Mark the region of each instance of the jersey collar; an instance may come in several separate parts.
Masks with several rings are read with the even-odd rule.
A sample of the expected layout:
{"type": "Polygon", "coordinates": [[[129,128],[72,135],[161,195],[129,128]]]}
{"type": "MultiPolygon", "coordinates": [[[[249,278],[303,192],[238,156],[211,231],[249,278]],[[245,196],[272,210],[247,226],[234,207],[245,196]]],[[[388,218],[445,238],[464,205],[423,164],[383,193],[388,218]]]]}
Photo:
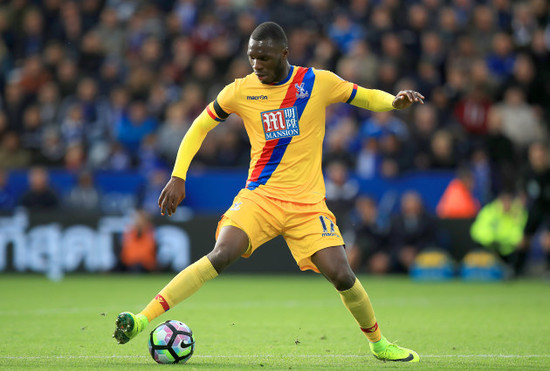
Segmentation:
{"type": "Polygon", "coordinates": [[[289,73],[288,73],[287,77],[279,82],[275,83],[270,84],[272,85],[282,85],[288,82],[290,79],[293,73],[294,66],[292,65],[290,65],[289,73]]]}

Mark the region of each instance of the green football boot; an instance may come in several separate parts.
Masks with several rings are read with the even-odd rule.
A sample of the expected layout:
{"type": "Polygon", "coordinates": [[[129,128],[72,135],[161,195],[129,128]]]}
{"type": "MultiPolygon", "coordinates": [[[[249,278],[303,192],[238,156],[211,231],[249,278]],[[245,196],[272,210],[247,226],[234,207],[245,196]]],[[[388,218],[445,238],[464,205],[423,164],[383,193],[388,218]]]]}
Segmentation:
{"type": "Polygon", "coordinates": [[[139,314],[135,315],[130,312],[121,312],[117,317],[115,323],[116,328],[113,336],[119,344],[125,344],[133,338],[142,331],[148,324],[148,320],[143,314],[139,314]]]}
{"type": "Polygon", "coordinates": [[[383,336],[381,340],[375,343],[370,343],[369,341],[370,348],[375,358],[384,361],[411,362],[419,362],[420,358],[418,354],[414,351],[406,348],[401,347],[395,344],[391,343],[383,336]]]}

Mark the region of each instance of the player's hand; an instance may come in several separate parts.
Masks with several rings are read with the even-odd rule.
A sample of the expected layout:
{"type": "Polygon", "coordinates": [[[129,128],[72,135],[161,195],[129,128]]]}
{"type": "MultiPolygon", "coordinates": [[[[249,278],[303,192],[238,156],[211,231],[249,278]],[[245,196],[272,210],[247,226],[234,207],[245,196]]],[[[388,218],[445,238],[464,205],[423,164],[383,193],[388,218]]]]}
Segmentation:
{"type": "Polygon", "coordinates": [[[417,103],[424,104],[425,97],[419,93],[415,91],[411,90],[403,90],[398,93],[392,104],[394,108],[399,109],[403,109],[409,107],[413,103],[417,103]]]}
{"type": "Polygon", "coordinates": [[[159,198],[158,203],[161,210],[161,215],[165,215],[166,213],[170,216],[175,213],[177,207],[182,201],[185,197],[185,180],[174,176],[173,175],[162,191],[159,198]]]}

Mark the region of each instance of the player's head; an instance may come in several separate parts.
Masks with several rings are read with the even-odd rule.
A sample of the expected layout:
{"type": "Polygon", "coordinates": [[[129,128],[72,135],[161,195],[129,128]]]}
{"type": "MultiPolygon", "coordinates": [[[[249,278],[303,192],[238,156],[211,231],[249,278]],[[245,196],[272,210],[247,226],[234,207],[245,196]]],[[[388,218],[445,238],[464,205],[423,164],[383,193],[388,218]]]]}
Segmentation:
{"type": "Polygon", "coordinates": [[[288,43],[286,35],[283,29],[277,23],[271,22],[265,22],[257,26],[251,35],[248,46],[247,54],[251,65],[255,73],[261,82],[265,84],[271,84],[283,80],[286,76],[288,63],[287,59],[288,55],[288,43]]]}

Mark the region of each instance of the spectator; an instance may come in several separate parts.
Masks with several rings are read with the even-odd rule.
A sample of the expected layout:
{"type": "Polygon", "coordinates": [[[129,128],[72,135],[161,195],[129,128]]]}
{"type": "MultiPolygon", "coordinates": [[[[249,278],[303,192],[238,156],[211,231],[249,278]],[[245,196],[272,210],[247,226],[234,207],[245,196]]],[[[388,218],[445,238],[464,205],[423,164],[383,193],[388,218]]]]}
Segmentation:
{"type": "Polygon", "coordinates": [[[110,150],[109,154],[106,158],[106,162],[101,167],[112,170],[120,171],[129,170],[132,165],[132,159],[130,155],[123,145],[119,142],[115,142],[110,144],[109,150],[110,150]]]}
{"type": "Polygon", "coordinates": [[[393,91],[399,77],[398,68],[395,63],[390,60],[386,59],[382,59],[380,63],[380,67],[378,71],[378,86],[380,90],[389,91],[393,91]]]}
{"type": "Polygon", "coordinates": [[[490,160],[495,164],[501,176],[503,176],[510,173],[516,161],[516,155],[514,146],[511,140],[504,134],[502,116],[500,112],[497,108],[491,108],[488,114],[488,134],[485,143],[490,160]]]}
{"type": "Polygon", "coordinates": [[[40,119],[44,126],[58,126],[56,121],[58,113],[60,103],[59,94],[59,88],[55,82],[48,82],[42,86],[38,92],[37,100],[37,104],[39,109],[40,119]]]}
{"type": "Polygon", "coordinates": [[[380,152],[380,148],[379,143],[375,138],[367,138],[362,141],[362,147],[357,157],[356,172],[359,177],[365,179],[370,179],[379,176],[381,172],[381,166],[383,158],[380,152]]]}
{"type": "Polygon", "coordinates": [[[239,131],[233,129],[229,129],[220,135],[217,145],[218,146],[216,162],[218,166],[235,168],[236,167],[246,167],[249,162],[249,152],[243,145],[244,140],[240,135],[239,131]]]}
{"type": "Polygon", "coordinates": [[[171,163],[175,158],[181,142],[191,123],[189,122],[188,115],[188,107],[182,102],[171,103],[167,110],[166,121],[159,127],[157,138],[157,150],[160,155],[168,164],[172,165],[171,163]]]}
{"type": "Polygon", "coordinates": [[[33,159],[38,158],[42,142],[43,142],[44,125],[41,119],[39,107],[36,105],[30,105],[25,111],[23,117],[23,123],[24,131],[22,135],[21,134],[22,147],[30,151],[33,159]]]}
{"type": "Polygon", "coordinates": [[[19,134],[24,130],[22,125],[24,112],[29,103],[29,99],[26,97],[22,88],[18,81],[9,81],[4,89],[3,103],[4,111],[7,117],[9,130],[14,131],[19,134]]]}
{"type": "Polygon", "coordinates": [[[533,13],[532,4],[522,3],[516,3],[514,6],[512,22],[512,31],[515,44],[519,47],[525,47],[531,42],[533,35],[537,27],[537,21],[533,13]]]}
{"type": "Polygon", "coordinates": [[[474,180],[473,175],[469,169],[463,168],[459,168],[456,178],[451,181],[445,190],[436,208],[437,214],[438,217],[451,219],[458,218],[472,218],[476,216],[480,206],[478,200],[474,197],[472,193],[474,186],[474,180]]]}
{"type": "Polygon", "coordinates": [[[430,169],[445,169],[450,170],[456,168],[458,164],[458,161],[452,134],[446,130],[442,129],[435,132],[430,143],[429,166],[430,169]]]}
{"type": "Polygon", "coordinates": [[[396,79],[408,74],[413,71],[415,66],[411,65],[410,62],[409,56],[406,54],[402,39],[397,33],[388,33],[383,35],[381,41],[381,52],[385,62],[395,66],[397,75],[396,79]]]}
{"type": "Polygon", "coordinates": [[[501,89],[498,81],[492,77],[485,62],[482,58],[477,58],[471,63],[471,67],[469,71],[469,76],[470,80],[468,90],[470,94],[477,90],[481,92],[484,99],[490,101],[490,103],[494,103],[494,98],[498,96],[498,93],[501,89]]]}
{"type": "Polygon", "coordinates": [[[523,265],[525,262],[525,252],[518,249],[523,237],[523,231],[527,218],[527,213],[520,199],[514,196],[512,192],[504,191],[499,194],[497,199],[483,207],[480,211],[471,227],[470,233],[473,240],[485,248],[494,251],[510,268],[516,274],[520,273],[523,269],[523,265]]]}
{"type": "Polygon", "coordinates": [[[15,48],[14,53],[17,58],[24,58],[30,55],[35,55],[41,52],[45,44],[45,40],[43,19],[40,11],[36,8],[29,8],[25,13],[23,17],[22,32],[18,34],[14,44],[15,48]]]}
{"type": "Polygon", "coordinates": [[[16,201],[13,189],[10,188],[9,183],[9,173],[1,169],[0,170],[0,212],[10,212],[14,209],[16,205],[16,201]]]}
{"type": "Polygon", "coordinates": [[[66,118],[70,110],[79,110],[81,117],[77,120],[81,121],[81,137],[80,141],[91,146],[110,138],[109,111],[108,103],[105,98],[99,96],[97,85],[93,78],[84,78],[78,83],[76,95],[72,95],[64,99],[61,105],[59,114],[62,119],[66,118]]]}
{"type": "MultiPolygon", "coordinates": [[[[528,208],[528,217],[524,232],[524,240],[520,249],[525,250],[529,248],[531,244],[533,236],[540,230],[545,231],[547,236],[550,229],[550,166],[549,154],[546,143],[538,141],[529,146],[528,157],[528,166],[524,170],[520,180],[521,188],[527,198],[528,208]]],[[[548,244],[548,238],[544,238],[543,241],[546,254],[549,260],[548,264],[550,267],[550,250],[548,244]]]]}
{"type": "Polygon", "coordinates": [[[137,157],[138,167],[139,171],[143,174],[147,174],[153,171],[162,166],[162,162],[160,159],[156,150],[156,138],[155,134],[149,134],[144,137],[140,145],[139,151],[137,157]]]}
{"type": "Polygon", "coordinates": [[[123,55],[124,47],[124,31],[119,21],[116,9],[112,7],[105,7],[101,13],[100,22],[95,29],[95,31],[101,40],[105,51],[106,55],[112,57],[120,57],[123,55]]]}
{"type": "Polygon", "coordinates": [[[76,142],[66,147],[64,159],[64,168],[70,172],[77,172],[83,169],[85,165],[86,161],[86,153],[83,144],[76,142]]]}
{"type": "Polygon", "coordinates": [[[388,273],[391,267],[390,262],[389,246],[390,232],[389,223],[384,222],[379,215],[376,202],[372,199],[365,196],[361,196],[356,201],[355,206],[357,213],[358,221],[354,228],[354,242],[348,250],[348,259],[353,270],[357,272],[365,268],[370,274],[381,274],[388,273]]]}
{"type": "Polygon", "coordinates": [[[492,41],[492,52],[486,59],[487,65],[492,75],[499,81],[503,81],[512,74],[516,56],[513,50],[512,40],[508,34],[500,31],[499,33],[495,34],[492,41]]]}
{"type": "Polygon", "coordinates": [[[139,51],[139,55],[140,63],[144,64],[150,69],[157,71],[160,69],[163,62],[163,53],[162,46],[160,40],[154,37],[150,36],[145,39],[139,51]]]}
{"type": "Polygon", "coordinates": [[[124,233],[122,241],[121,261],[128,271],[134,272],[153,271],[156,267],[156,247],[154,229],[149,216],[144,210],[139,210],[135,212],[133,223],[128,227],[124,233]]]}
{"type": "MultiPolygon", "coordinates": [[[[368,22],[371,26],[367,33],[367,37],[369,44],[374,46],[375,50],[378,52],[381,46],[380,44],[382,36],[387,33],[395,29],[395,21],[392,16],[390,8],[382,5],[374,6],[370,5],[372,8],[368,22]]],[[[364,15],[365,10],[361,11],[364,15]]]]}
{"type": "Polygon", "coordinates": [[[38,167],[34,167],[30,169],[28,176],[29,184],[29,188],[23,195],[20,200],[19,204],[25,207],[30,211],[51,211],[57,209],[59,205],[59,199],[57,193],[51,188],[50,184],[49,175],[45,168],[38,167]]]}
{"type": "Polygon", "coordinates": [[[528,103],[532,105],[536,105],[537,109],[545,105],[545,80],[537,78],[538,77],[531,57],[526,54],[519,54],[514,65],[513,75],[509,77],[503,86],[502,91],[504,92],[509,89],[507,88],[516,87],[521,89],[528,103]]]}
{"type": "Polygon", "coordinates": [[[419,91],[422,91],[425,96],[431,96],[433,91],[436,87],[441,85],[441,72],[431,63],[425,60],[421,60],[418,64],[416,76],[416,82],[419,91]]]}
{"type": "Polygon", "coordinates": [[[157,121],[150,117],[146,106],[143,101],[133,101],[130,105],[128,114],[123,114],[115,125],[115,137],[125,148],[132,156],[137,156],[142,140],[149,134],[153,133],[157,126],[157,121]]]}
{"type": "Polygon", "coordinates": [[[330,209],[334,213],[339,224],[344,228],[349,225],[349,215],[352,209],[359,190],[359,186],[357,182],[349,177],[349,171],[346,165],[341,162],[333,162],[328,164],[326,170],[326,201],[327,205],[330,209]]]}
{"type": "Polygon", "coordinates": [[[472,174],[474,187],[473,185],[472,193],[476,199],[478,199],[482,205],[486,204],[493,196],[492,192],[495,188],[493,175],[493,171],[486,152],[481,146],[473,149],[470,158],[470,167],[472,174]]]}
{"type": "Polygon", "coordinates": [[[85,126],[84,117],[81,105],[75,104],[67,109],[67,113],[64,119],[61,123],[60,131],[62,136],[63,141],[67,147],[76,144],[85,143],[85,126]]]}
{"type": "Polygon", "coordinates": [[[70,54],[74,55],[78,55],[78,49],[81,44],[81,39],[84,32],[85,31],[83,27],[79,9],[79,5],[77,2],[64,2],[61,6],[59,19],[52,30],[52,38],[63,41],[70,54]]]}
{"type": "Polygon", "coordinates": [[[379,66],[379,58],[371,51],[371,47],[364,41],[355,41],[353,44],[348,55],[341,58],[339,63],[350,63],[350,67],[357,73],[356,80],[348,79],[351,81],[357,81],[365,86],[377,86],[377,73],[379,66]]]}
{"type": "Polygon", "coordinates": [[[100,69],[100,76],[98,80],[98,90],[100,95],[107,97],[114,91],[122,85],[125,78],[126,70],[123,62],[119,59],[112,57],[104,60],[104,61],[100,69]]]}
{"type": "Polygon", "coordinates": [[[170,175],[165,169],[156,169],[146,175],[146,180],[144,187],[140,191],[138,203],[140,209],[142,209],[151,215],[157,214],[159,210],[158,199],[160,194],[166,183],[169,179],[170,175]]]}
{"type": "Polygon", "coordinates": [[[343,53],[348,53],[352,48],[354,43],[362,38],[363,32],[361,28],[350,19],[349,15],[343,12],[339,12],[336,16],[333,22],[330,26],[328,33],[329,37],[332,39],[343,53]]]}
{"type": "Polygon", "coordinates": [[[353,169],[355,166],[355,157],[349,148],[352,140],[344,128],[342,131],[344,125],[340,124],[336,129],[329,132],[326,137],[325,144],[326,147],[324,151],[323,160],[323,168],[327,164],[336,161],[344,163],[349,168],[353,169]]]}
{"type": "Polygon", "coordinates": [[[484,55],[488,54],[491,50],[491,43],[495,34],[495,13],[489,5],[482,4],[484,5],[477,5],[474,10],[472,17],[473,23],[470,29],[469,36],[473,41],[478,52],[484,55]]]}
{"type": "Polygon", "coordinates": [[[422,200],[419,194],[413,191],[408,191],[401,197],[401,211],[393,218],[390,236],[391,235],[392,254],[396,260],[398,270],[407,272],[414,261],[417,254],[425,248],[434,246],[436,242],[436,229],[434,217],[425,211],[422,200]]]}
{"type": "Polygon", "coordinates": [[[90,76],[99,77],[100,68],[102,65],[105,58],[105,53],[103,45],[103,41],[97,32],[91,31],[83,36],[82,42],[80,47],[78,64],[80,69],[85,72],[90,76]]]}
{"type": "Polygon", "coordinates": [[[517,87],[510,87],[505,92],[504,101],[496,105],[502,116],[503,131],[505,135],[511,139],[517,148],[522,150],[526,149],[529,144],[537,140],[543,140],[546,136],[541,124],[532,107],[528,105],[525,99],[525,95],[521,89],[517,87]]]}
{"type": "Polygon", "coordinates": [[[66,51],[61,43],[54,40],[50,40],[45,47],[43,53],[42,52],[44,65],[54,80],[57,68],[61,63],[66,56],[66,51]]]}
{"type": "Polygon", "coordinates": [[[88,171],[83,171],[78,174],[77,185],[70,191],[65,201],[65,207],[69,210],[73,210],[77,209],[86,212],[97,212],[99,209],[99,200],[100,196],[95,186],[92,173],[88,171]]]}
{"type": "Polygon", "coordinates": [[[459,123],[461,124],[466,133],[470,134],[475,139],[487,134],[487,118],[491,103],[484,91],[482,87],[474,87],[466,96],[457,103],[454,110],[454,114],[459,123]]]}
{"type": "Polygon", "coordinates": [[[491,2],[496,12],[497,22],[500,29],[507,31],[511,29],[511,25],[512,17],[510,0],[495,0],[491,2]]]}
{"type": "Polygon", "coordinates": [[[381,176],[388,178],[393,178],[406,171],[411,168],[411,158],[404,150],[402,142],[401,142],[396,134],[388,134],[379,139],[380,147],[380,151],[382,158],[381,168],[380,170],[381,176]]]}
{"type": "Polygon", "coordinates": [[[455,13],[452,8],[448,7],[442,7],[439,9],[439,13],[438,17],[439,21],[438,28],[443,41],[447,45],[451,45],[455,43],[459,28],[457,17],[455,13]]]}
{"type": "Polygon", "coordinates": [[[20,71],[21,75],[19,83],[23,90],[25,96],[33,100],[40,88],[50,80],[50,73],[45,68],[43,62],[42,57],[38,55],[33,55],[26,58],[20,71]]]}
{"type": "Polygon", "coordinates": [[[428,169],[431,164],[430,159],[431,158],[430,151],[431,143],[438,127],[437,114],[434,106],[428,102],[423,105],[417,106],[414,112],[413,120],[412,137],[408,144],[413,155],[413,159],[414,165],[417,169],[424,170],[428,169]]]}
{"type": "Polygon", "coordinates": [[[37,160],[38,163],[44,166],[53,167],[61,166],[63,164],[63,160],[65,152],[65,145],[61,136],[59,132],[55,128],[49,127],[44,130],[39,157],[37,160]]]}
{"type": "Polygon", "coordinates": [[[444,69],[445,57],[445,52],[442,41],[438,33],[430,31],[422,33],[421,40],[421,44],[422,50],[420,55],[422,56],[422,61],[423,61],[434,67],[435,70],[439,72],[444,69]]]}
{"type": "Polygon", "coordinates": [[[27,150],[21,147],[19,136],[15,132],[11,131],[4,134],[0,142],[0,169],[18,169],[27,167],[31,164],[32,158],[32,154],[27,150]]]}

